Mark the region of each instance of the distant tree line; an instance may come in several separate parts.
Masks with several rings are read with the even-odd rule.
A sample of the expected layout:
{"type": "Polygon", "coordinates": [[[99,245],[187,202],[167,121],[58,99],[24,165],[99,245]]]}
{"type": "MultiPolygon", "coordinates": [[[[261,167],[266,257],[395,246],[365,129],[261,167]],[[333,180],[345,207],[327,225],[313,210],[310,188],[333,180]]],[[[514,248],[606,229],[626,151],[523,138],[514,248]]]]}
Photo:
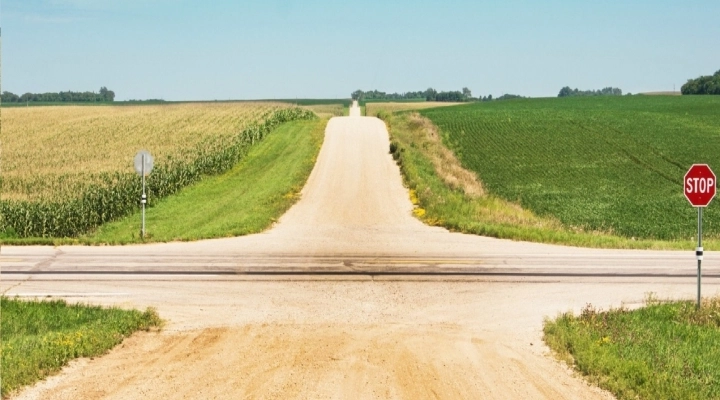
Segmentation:
{"type": "Polygon", "coordinates": [[[424,91],[409,92],[401,93],[387,93],[376,90],[368,91],[356,90],[351,95],[352,99],[360,101],[367,100],[414,100],[423,99],[426,101],[453,102],[459,102],[474,101],[478,99],[472,97],[471,90],[466,87],[459,91],[443,91],[439,92],[433,88],[429,88],[424,91]]]}
{"type": "Polygon", "coordinates": [[[684,95],[691,95],[695,94],[700,95],[705,94],[716,95],[720,95],[720,69],[711,76],[701,76],[695,79],[689,79],[681,88],[681,93],[684,95]]]}
{"type": "Polygon", "coordinates": [[[376,90],[368,91],[356,90],[351,94],[352,100],[408,100],[421,99],[425,97],[425,92],[421,92],[389,93],[383,92],[376,90]]]}
{"type": "MultiPolygon", "coordinates": [[[[502,100],[517,99],[524,98],[523,96],[512,94],[505,94],[495,99],[496,100],[502,100]]],[[[493,100],[491,94],[489,100],[493,100]]]]}
{"type": "Polygon", "coordinates": [[[0,96],[0,100],[4,103],[46,102],[110,102],[114,101],[115,93],[102,86],[98,93],[86,91],[87,92],[75,92],[71,91],[52,93],[54,92],[42,93],[26,93],[20,96],[8,91],[3,92],[0,96]]]}
{"type": "Polygon", "coordinates": [[[581,91],[576,88],[572,89],[568,86],[561,88],[558,97],[600,96],[606,96],[610,95],[615,96],[622,96],[622,90],[618,88],[608,87],[602,89],[596,90],[589,90],[581,91]]]}
{"type": "Polygon", "coordinates": [[[137,99],[130,99],[122,101],[122,103],[163,103],[167,101],[163,99],[143,99],[145,100],[137,99]]]}
{"type": "Polygon", "coordinates": [[[351,94],[352,99],[360,101],[375,100],[386,100],[391,101],[396,100],[419,100],[445,102],[474,102],[525,98],[523,96],[512,94],[505,94],[494,99],[492,95],[473,97],[470,89],[465,87],[460,91],[447,91],[439,92],[432,88],[422,91],[400,93],[386,93],[375,90],[366,92],[361,90],[357,90],[351,94]]]}
{"type": "Polygon", "coordinates": [[[460,91],[443,91],[439,92],[432,88],[428,88],[425,92],[425,97],[426,101],[451,102],[463,102],[477,100],[472,97],[471,90],[465,87],[460,91]]]}

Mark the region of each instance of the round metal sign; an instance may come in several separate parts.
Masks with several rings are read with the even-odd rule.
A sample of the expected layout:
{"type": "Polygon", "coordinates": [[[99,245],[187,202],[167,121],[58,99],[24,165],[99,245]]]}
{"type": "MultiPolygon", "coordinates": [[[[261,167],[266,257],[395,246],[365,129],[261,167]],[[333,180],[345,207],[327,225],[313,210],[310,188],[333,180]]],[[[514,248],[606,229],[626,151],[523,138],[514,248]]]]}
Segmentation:
{"type": "Polygon", "coordinates": [[[145,150],[141,150],[135,155],[134,160],[134,168],[136,172],[140,175],[144,174],[145,176],[149,175],[153,168],[153,163],[154,159],[149,152],[145,150]]]}

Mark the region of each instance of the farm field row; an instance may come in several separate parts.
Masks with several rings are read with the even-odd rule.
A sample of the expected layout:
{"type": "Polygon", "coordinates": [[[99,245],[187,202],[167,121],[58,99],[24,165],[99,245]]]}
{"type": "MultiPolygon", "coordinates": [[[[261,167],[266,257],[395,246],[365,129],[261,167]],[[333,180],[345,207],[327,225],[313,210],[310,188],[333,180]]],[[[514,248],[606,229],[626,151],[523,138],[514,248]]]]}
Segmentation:
{"type": "Polygon", "coordinates": [[[250,124],[260,122],[275,110],[291,106],[280,103],[200,103],[186,104],[123,106],[60,106],[13,108],[3,110],[3,199],[43,199],[70,196],[81,191],[83,186],[93,183],[103,173],[133,173],[132,161],[136,152],[143,148],[150,150],[158,164],[176,159],[188,161],[198,156],[195,150],[198,145],[212,146],[228,140],[250,124]]]}
{"type": "Polygon", "coordinates": [[[74,106],[13,108],[4,111],[5,152],[3,178],[3,197],[0,203],[4,219],[0,228],[0,237],[72,237],[87,232],[103,223],[121,218],[136,209],[140,190],[140,181],[131,166],[136,151],[145,148],[155,156],[155,168],[147,180],[149,204],[199,180],[204,176],[222,173],[233,167],[255,143],[259,142],[273,129],[287,121],[316,118],[313,112],[283,103],[243,103],[217,103],[90,107],[74,106]]]}
{"type": "MultiPolygon", "coordinates": [[[[560,220],[565,228],[578,231],[611,234],[633,239],[690,240],[696,235],[696,212],[683,196],[682,177],[692,163],[705,163],[720,169],[720,99],[708,96],[687,97],[633,96],[585,98],[509,100],[419,111],[438,127],[444,143],[455,152],[464,167],[476,172],[488,193],[518,204],[539,216],[560,220]]],[[[704,219],[705,235],[709,238],[720,238],[720,213],[716,201],[707,208],[704,219]]]]}

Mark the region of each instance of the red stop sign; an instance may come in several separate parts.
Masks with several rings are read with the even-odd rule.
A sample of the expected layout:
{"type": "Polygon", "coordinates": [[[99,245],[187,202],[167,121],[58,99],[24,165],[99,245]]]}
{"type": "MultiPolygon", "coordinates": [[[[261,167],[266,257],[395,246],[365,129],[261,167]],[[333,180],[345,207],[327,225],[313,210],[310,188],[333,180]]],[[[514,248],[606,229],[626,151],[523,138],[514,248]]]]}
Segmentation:
{"type": "Polygon", "coordinates": [[[693,164],[684,177],[684,193],[689,202],[695,207],[704,207],[708,205],[716,194],[716,176],[707,164],[693,164]]]}

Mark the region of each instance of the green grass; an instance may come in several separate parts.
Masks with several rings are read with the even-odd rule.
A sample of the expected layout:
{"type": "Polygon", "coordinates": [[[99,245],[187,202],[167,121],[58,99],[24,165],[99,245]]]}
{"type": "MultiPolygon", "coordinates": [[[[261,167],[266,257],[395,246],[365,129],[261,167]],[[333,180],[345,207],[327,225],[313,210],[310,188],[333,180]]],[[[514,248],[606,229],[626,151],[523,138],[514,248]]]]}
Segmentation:
{"type": "MultiPolygon", "coordinates": [[[[324,136],[324,130],[327,120],[316,119],[309,121],[296,121],[285,124],[268,135],[263,141],[252,148],[239,164],[226,174],[207,178],[161,201],[146,211],[146,228],[148,236],[145,241],[192,240],[243,235],[263,231],[275,221],[296,201],[303,186],[312,169],[324,136]]],[[[103,225],[95,233],[81,238],[80,242],[117,244],[139,242],[140,216],[139,212],[124,219],[103,225]]]]}
{"type": "Polygon", "coordinates": [[[569,362],[592,382],[612,392],[620,399],[720,399],[720,301],[720,297],[705,301],[702,308],[696,311],[695,302],[685,301],[662,303],[652,300],[643,308],[631,311],[623,308],[602,312],[588,305],[578,317],[570,313],[563,314],[554,320],[546,320],[544,328],[544,341],[563,359],[569,362]]]}
{"type": "MultiPolygon", "coordinates": [[[[482,103],[418,111],[439,127],[445,144],[455,152],[465,167],[477,173],[490,194],[517,204],[539,216],[559,220],[566,229],[608,233],[626,238],[691,241],[696,234],[696,212],[683,196],[682,178],[692,163],[706,163],[720,171],[720,96],[643,96],[621,97],[608,96],[588,98],[524,99],[482,103]]],[[[704,222],[705,237],[720,239],[720,210],[716,201],[706,209],[704,222]]]]}
{"type": "Polygon", "coordinates": [[[161,326],[161,321],[154,310],[149,309],[144,312],[82,305],[69,305],[62,301],[26,301],[10,298],[0,297],[2,342],[1,389],[3,397],[24,386],[29,385],[59,370],[71,360],[80,357],[93,357],[103,354],[134,332],[161,326]]]}

